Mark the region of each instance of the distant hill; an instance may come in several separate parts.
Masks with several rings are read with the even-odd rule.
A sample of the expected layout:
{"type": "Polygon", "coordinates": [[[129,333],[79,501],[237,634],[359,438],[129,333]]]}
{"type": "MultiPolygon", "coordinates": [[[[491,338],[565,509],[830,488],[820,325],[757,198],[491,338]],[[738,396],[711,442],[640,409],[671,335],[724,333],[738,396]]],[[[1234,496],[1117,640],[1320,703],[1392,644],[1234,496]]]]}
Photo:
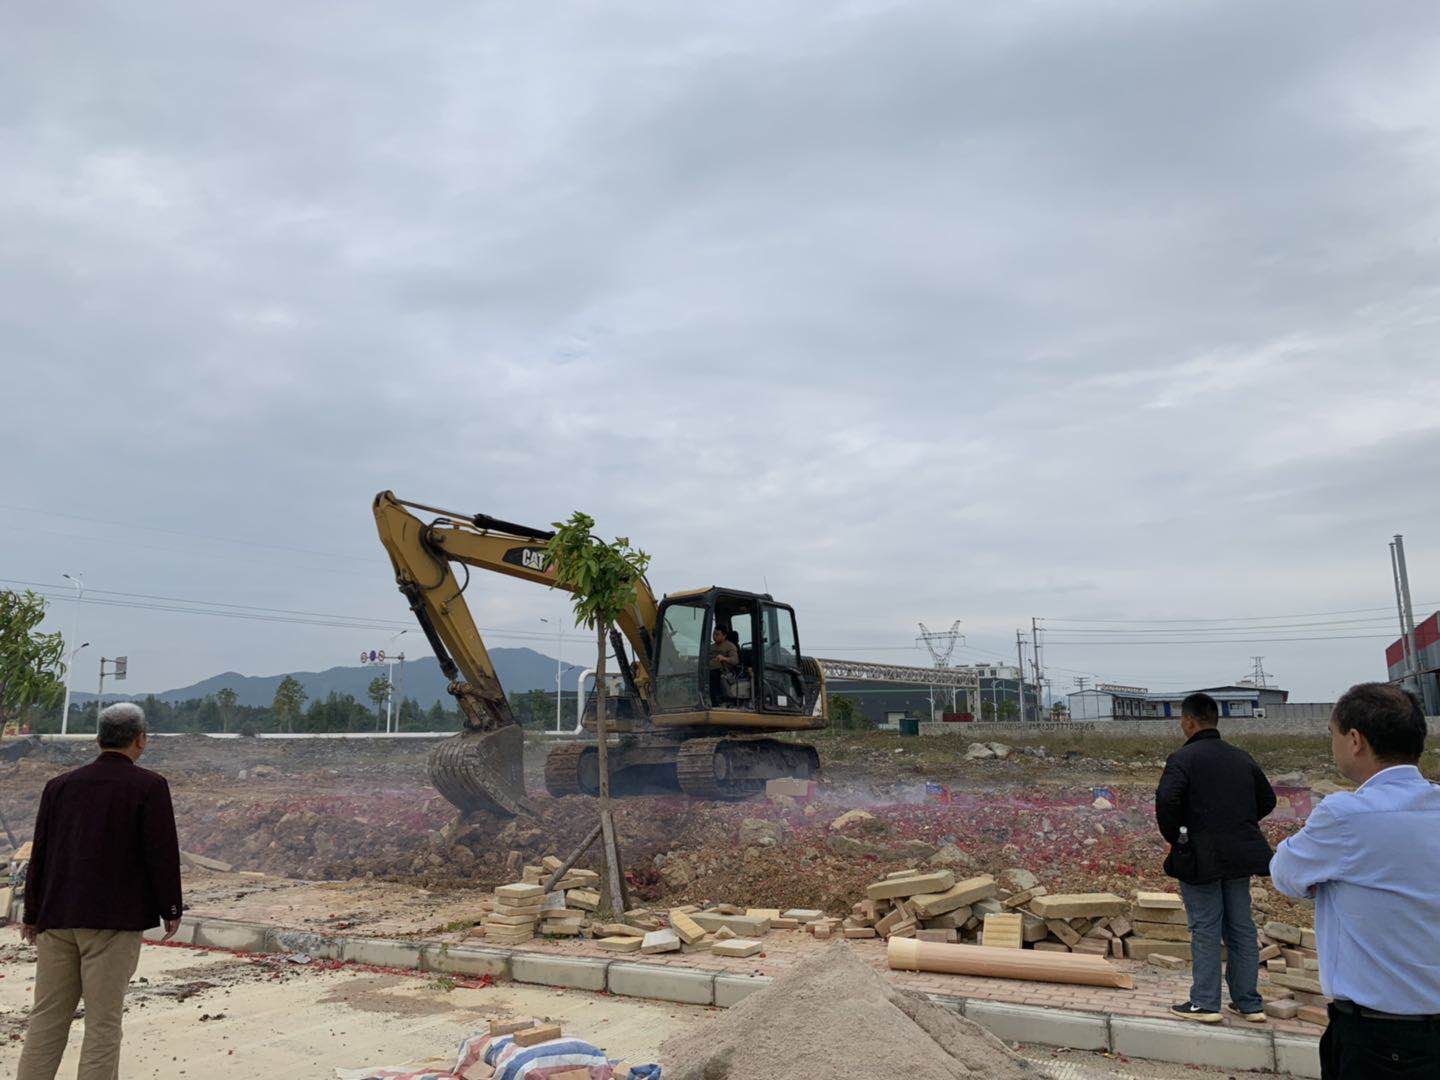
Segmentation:
{"type": "MultiPolygon", "coordinates": [[[[244,675],[234,672],[221,673],[190,685],[156,693],[156,698],[172,703],[209,696],[226,687],[235,690],[240,706],[269,707],[277,688],[288,673],[303,684],[310,701],[325,699],[332,692],[350,695],[364,703],[369,682],[386,671],[383,665],[371,666],[335,667],[319,672],[293,672],[264,676],[244,675]]],[[[507,693],[554,689],[556,659],[527,648],[496,648],[488,650],[501,682],[507,693]]],[[[405,662],[402,683],[400,665],[394,669],[398,692],[427,708],[439,700],[448,709],[455,705],[446,688],[447,681],[433,656],[405,662]]],[[[565,663],[562,676],[564,689],[573,690],[580,668],[565,663]]],[[[133,696],[124,684],[116,684],[115,691],[106,693],[108,702],[133,696]]],[[[73,701],[93,701],[96,695],[76,692],[72,697],[73,701]]]]}

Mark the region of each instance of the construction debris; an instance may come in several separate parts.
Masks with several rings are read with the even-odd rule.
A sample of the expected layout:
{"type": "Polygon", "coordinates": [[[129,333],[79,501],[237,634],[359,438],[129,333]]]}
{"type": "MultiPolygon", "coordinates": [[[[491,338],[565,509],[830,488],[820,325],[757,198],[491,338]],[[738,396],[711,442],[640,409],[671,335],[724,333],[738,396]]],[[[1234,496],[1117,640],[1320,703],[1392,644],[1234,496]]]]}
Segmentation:
{"type": "Polygon", "coordinates": [[[1134,989],[1134,977],[1121,971],[1099,956],[965,945],[953,945],[892,938],[887,945],[887,962],[892,969],[970,975],[1134,989]]]}

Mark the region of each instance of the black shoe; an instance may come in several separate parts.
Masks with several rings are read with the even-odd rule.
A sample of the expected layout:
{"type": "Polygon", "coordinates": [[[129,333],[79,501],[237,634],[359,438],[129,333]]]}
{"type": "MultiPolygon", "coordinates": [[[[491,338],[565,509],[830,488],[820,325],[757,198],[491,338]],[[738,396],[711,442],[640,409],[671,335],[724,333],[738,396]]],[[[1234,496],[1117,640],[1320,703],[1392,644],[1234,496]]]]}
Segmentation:
{"type": "Polygon", "coordinates": [[[1187,1001],[1171,1006],[1169,1011],[1173,1015],[1203,1023],[1214,1024],[1222,1023],[1222,1013],[1205,1010],[1187,1001]]]}
{"type": "Polygon", "coordinates": [[[1255,1012],[1247,1012],[1239,1009],[1232,1001],[1225,1006],[1227,1012],[1243,1017],[1246,1021],[1257,1024],[1266,1022],[1267,1016],[1263,1011],[1255,1012]]]}

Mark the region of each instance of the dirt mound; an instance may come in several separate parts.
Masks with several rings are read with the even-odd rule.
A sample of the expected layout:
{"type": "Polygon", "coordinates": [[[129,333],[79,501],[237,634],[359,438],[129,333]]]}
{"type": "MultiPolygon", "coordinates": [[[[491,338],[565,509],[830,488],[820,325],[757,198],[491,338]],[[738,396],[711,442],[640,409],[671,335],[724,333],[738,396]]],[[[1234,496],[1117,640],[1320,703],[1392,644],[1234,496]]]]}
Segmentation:
{"type": "Polygon", "coordinates": [[[847,1080],[860,1075],[904,1076],[913,1080],[951,1080],[974,1077],[1014,1080],[1043,1077],[1046,1073],[1013,1054],[999,1040],[971,1022],[921,998],[892,988],[876,971],[858,959],[844,941],[836,941],[828,950],[802,963],[787,976],[716,1017],[670,1038],[661,1048],[661,1063],[666,1077],[689,1080],[847,1080]]]}

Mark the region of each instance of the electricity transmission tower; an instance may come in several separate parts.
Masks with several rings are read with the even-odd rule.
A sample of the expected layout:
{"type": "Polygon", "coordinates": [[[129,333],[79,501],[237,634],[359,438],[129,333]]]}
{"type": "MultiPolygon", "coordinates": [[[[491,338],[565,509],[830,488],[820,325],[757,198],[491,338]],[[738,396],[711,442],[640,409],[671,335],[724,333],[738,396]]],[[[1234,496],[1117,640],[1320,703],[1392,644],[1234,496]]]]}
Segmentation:
{"type": "Polygon", "coordinates": [[[1254,685],[1259,688],[1267,688],[1267,679],[1273,675],[1265,671],[1263,665],[1264,656],[1252,656],[1253,668],[1250,678],[1254,685]]]}
{"type": "MultiPolygon", "coordinates": [[[[918,624],[920,632],[916,643],[923,642],[931,657],[935,668],[945,668],[950,666],[950,660],[958,644],[963,643],[964,637],[959,631],[961,620],[956,619],[948,631],[930,631],[923,622],[918,624]]],[[[934,695],[934,686],[930,690],[931,721],[935,720],[934,695]]],[[[951,688],[951,712],[955,711],[955,689],[951,688]]]]}

